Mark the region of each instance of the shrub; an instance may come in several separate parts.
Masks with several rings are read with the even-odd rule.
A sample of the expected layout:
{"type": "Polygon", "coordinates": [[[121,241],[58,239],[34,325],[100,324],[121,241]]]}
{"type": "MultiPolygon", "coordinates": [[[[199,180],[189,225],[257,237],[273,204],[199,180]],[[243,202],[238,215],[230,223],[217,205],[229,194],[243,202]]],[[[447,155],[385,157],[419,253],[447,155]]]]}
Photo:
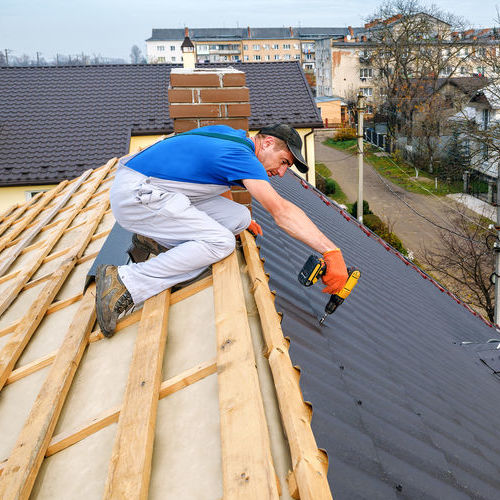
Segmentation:
{"type": "Polygon", "coordinates": [[[402,243],[400,239],[394,233],[389,231],[387,224],[382,221],[377,215],[373,214],[368,214],[363,217],[363,223],[370,229],[384,240],[390,245],[402,254],[407,255],[407,252],[402,243]]]}
{"type": "Polygon", "coordinates": [[[328,195],[335,194],[336,190],[336,183],[333,179],[329,178],[325,180],[325,194],[328,195]]]}
{"type": "Polygon", "coordinates": [[[349,140],[356,139],[357,135],[356,131],[354,128],[350,127],[346,127],[344,128],[340,128],[334,135],[334,140],[337,141],[345,141],[349,140]]]}
{"type": "Polygon", "coordinates": [[[315,177],[316,181],[316,188],[322,192],[326,194],[326,180],[322,175],[317,172],[316,173],[315,177]]]}
{"type": "MultiPolygon", "coordinates": [[[[363,200],[363,215],[373,214],[369,207],[369,203],[365,200],[363,200]]],[[[353,203],[351,213],[354,217],[357,217],[357,201],[353,203]]]]}
{"type": "Polygon", "coordinates": [[[363,216],[363,223],[370,229],[375,233],[381,236],[381,233],[386,233],[388,229],[385,223],[375,214],[370,213],[363,216]]]}

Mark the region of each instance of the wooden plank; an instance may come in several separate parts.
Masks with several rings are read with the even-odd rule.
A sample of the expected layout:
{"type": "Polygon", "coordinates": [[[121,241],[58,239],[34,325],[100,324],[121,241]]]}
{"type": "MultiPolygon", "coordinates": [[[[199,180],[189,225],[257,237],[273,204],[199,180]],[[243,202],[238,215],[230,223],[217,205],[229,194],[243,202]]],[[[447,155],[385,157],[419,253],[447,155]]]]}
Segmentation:
{"type": "Polygon", "coordinates": [[[0,236],[13,224],[14,224],[27,209],[37,203],[38,201],[44,193],[38,193],[38,194],[29,200],[29,201],[17,206],[13,212],[8,216],[4,220],[0,225],[0,236]]]}
{"type": "MultiPolygon", "coordinates": [[[[22,378],[50,364],[54,360],[58,350],[56,350],[51,353],[36,359],[29,363],[12,371],[6,382],[6,385],[22,378]]],[[[115,330],[117,332],[139,321],[143,310],[138,310],[133,313],[126,316],[119,321],[115,330]]],[[[89,343],[92,343],[106,338],[101,333],[99,329],[90,334],[89,339],[89,343]]],[[[52,306],[46,312],[47,315],[53,306],[58,307],[68,301],[60,301],[52,304],[52,306]]],[[[72,303],[76,301],[77,295],[67,300],[72,303]]]]}
{"type": "Polygon", "coordinates": [[[259,383],[243,291],[236,254],[234,251],[230,256],[213,265],[214,300],[217,338],[217,355],[223,480],[224,499],[278,499],[278,491],[275,472],[270,451],[270,442],[259,383]]]}
{"type": "Polygon", "coordinates": [[[95,219],[90,223],[87,231],[81,233],[75,242],[71,252],[69,252],[65,260],[44,286],[37,300],[33,303],[12,334],[7,342],[0,351],[0,389],[2,389],[15,364],[41,321],[52,303],[54,298],[86,247],[97,227],[107,206],[107,202],[102,204],[101,210],[96,215],[95,219]]]}
{"type": "Polygon", "coordinates": [[[50,353],[31,362],[15,370],[13,370],[7,380],[5,385],[8,385],[29,375],[49,365],[53,362],[59,350],[55,350],[50,353]]]}
{"type": "Polygon", "coordinates": [[[64,402],[74,376],[88,342],[90,331],[95,319],[95,285],[91,285],[88,289],[76,314],[48,375],[36,399],[16,444],[4,468],[0,485],[0,497],[4,500],[23,498],[28,498],[58,419],[64,402]]]}
{"type": "Polygon", "coordinates": [[[80,176],[80,180],[73,185],[57,204],[54,208],[37,223],[17,244],[10,248],[5,256],[2,255],[2,260],[0,264],[0,276],[3,275],[25,247],[27,247],[43,227],[47,225],[57,213],[57,212],[69,199],[77,189],[78,189],[85,179],[91,175],[92,171],[89,170],[80,176]]]}
{"type": "Polygon", "coordinates": [[[212,276],[208,276],[187,286],[171,294],[170,304],[172,305],[194,295],[199,292],[213,285],[213,280],[212,276]]]}
{"type": "Polygon", "coordinates": [[[42,210],[57,194],[62,189],[67,185],[67,181],[64,181],[59,184],[47,192],[45,192],[41,200],[35,205],[34,210],[27,214],[23,221],[18,221],[9,233],[0,238],[0,253],[9,242],[13,240],[24,231],[31,222],[42,210]]]}
{"type": "MultiPolygon", "coordinates": [[[[46,452],[46,456],[52,455],[84,439],[90,435],[113,423],[117,422],[121,411],[121,407],[117,406],[102,413],[88,422],[74,429],[54,436],[49,445],[46,452]]],[[[159,396],[159,400],[201,380],[215,373],[217,368],[215,359],[207,362],[204,362],[173,377],[163,382],[160,387],[159,396]]]]}
{"type": "Polygon", "coordinates": [[[144,305],[133,355],[126,389],[106,482],[104,498],[123,498],[146,499],[148,495],[157,407],[161,382],[162,365],[167,335],[167,325],[170,296],[170,288],[147,300],[144,305]]]}
{"type": "Polygon", "coordinates": [[[291,496],[297,499],[297,490],[301,500],[332,500],[332,495],[327,479],[328,460],[325,454],[318,449],[310,424],[311,415],[310,410],[303,400],[300,388],[298,372],[293,366],[288,353],[288,342],[284,339],[281,327],[281,319],[274,306],[274,297],[268,286],[268,280],[263,268],[253,236],[245,230],[241,235],[244,253],[254,291],[254,296],[260,316],[263,333],[267,346],[268,357],[276,389],[277,396],[284,427],[289,443],[293,469],[293,476],[289,482],[291,496]]]}
{"type": "MultiPolygon", "coordinates": [[[[80,199],[79,203],[74,206],[59,229],[54,232],[46,242],[40,242],[35,245],[43,244],[43,248],[41,250],[26,267],[22,269],[15,281],[9,289],[0,299],[0,316],[15,299],[20,291],[26,284],[29,279],[36,271],[67,228],[76,216],[78,212],[88,201],[92,196],[92,189],[88,188],[86,195],[80,199]]],[[[100,175],[92,178],[94,189],[97,188],[106,172],[100,172],[100,175]]],[[[22,253],[21,242],[12,249],[17,249],[22,253]]],[[[92,220],[87,226],[96,228],[95,221],[92,220]]],[[[73,189],[78,189],[80,183],[74,183],[73,189]]],[[[29,241],[29,235],[23,239],[29,241]]],[[[62,197],[67,200],[67,193],[62,197]]],[[[30,234],[34,235],[35,227],[30,234]]],[[[75,247],[71,247],[71,251],[72,253],[75,247]]],[[[104,215],[101,213],[99,219],[104,215]]],[[[83,249],[79,256],[83,253],[83,249]]]]}

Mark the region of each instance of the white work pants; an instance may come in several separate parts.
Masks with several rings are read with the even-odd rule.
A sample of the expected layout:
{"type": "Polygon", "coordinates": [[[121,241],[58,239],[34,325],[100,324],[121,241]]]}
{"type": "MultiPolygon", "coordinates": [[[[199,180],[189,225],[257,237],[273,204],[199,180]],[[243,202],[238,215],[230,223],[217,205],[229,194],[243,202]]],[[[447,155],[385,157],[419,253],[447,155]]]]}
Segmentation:
{"type": "Polygon", "coordinates": [[[110,200],[113,213],[118,223],[127,230],[150,238],[171,249],[142,263],[132,263],[118,268],[119,276],[131,294],[136,305],[174,285],[194,278],[200,274],[210,265],[229,255],[235,248],[235,235],[247,228],[251,221],[250,211],[246,207],[218,195],[227,190],[227,186],[200,185],[168,181],[146,176],[120,165],[110,192],[110,200]]]}

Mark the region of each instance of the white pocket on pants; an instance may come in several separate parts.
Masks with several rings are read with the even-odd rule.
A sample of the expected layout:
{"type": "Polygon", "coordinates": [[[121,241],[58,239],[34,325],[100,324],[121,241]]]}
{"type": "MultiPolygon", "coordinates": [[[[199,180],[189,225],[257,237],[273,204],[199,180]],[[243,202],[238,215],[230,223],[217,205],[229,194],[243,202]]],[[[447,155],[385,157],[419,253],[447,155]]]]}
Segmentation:
{"type": "Polygon", "coordinates": [[[138,188],[137,197],[138,201],[144,206],[156,212],[163,213],[168,216],[175,216],[180,214],[190,206],[190,202],[188,197],[181,193],[175,193],[163,191],[148,183],[144,183],[138,188]]]}

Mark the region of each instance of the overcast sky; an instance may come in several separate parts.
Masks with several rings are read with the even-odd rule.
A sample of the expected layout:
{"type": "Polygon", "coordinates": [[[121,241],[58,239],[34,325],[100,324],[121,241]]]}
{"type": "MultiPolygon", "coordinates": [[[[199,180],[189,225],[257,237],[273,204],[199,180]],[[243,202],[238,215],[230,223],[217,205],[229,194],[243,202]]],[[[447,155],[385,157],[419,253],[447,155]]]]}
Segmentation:
{"type": "MultiPolygon", "coordinates": [[[[213,27],[250,26],[254,27],[305,26],[362,26],[366,19],[382,4],[380,0],[217,0],[57,0],[0,0],[0,50],[10,49],[13,56],[20,56],[25,53],[33,57],[38,50],[47,61],[53,59],[56,53],[73,55],[82,52],[110,57],[124,58],[128,63],[131,45],[137,44],[145,55],[145,39],[150,38],[152,28],[213,27]]],[[[472,27],[490,27],[495,24],[496,8],[500,0],[439,0],[434,2],[440,9],[465,18],[472,27]]]]}

